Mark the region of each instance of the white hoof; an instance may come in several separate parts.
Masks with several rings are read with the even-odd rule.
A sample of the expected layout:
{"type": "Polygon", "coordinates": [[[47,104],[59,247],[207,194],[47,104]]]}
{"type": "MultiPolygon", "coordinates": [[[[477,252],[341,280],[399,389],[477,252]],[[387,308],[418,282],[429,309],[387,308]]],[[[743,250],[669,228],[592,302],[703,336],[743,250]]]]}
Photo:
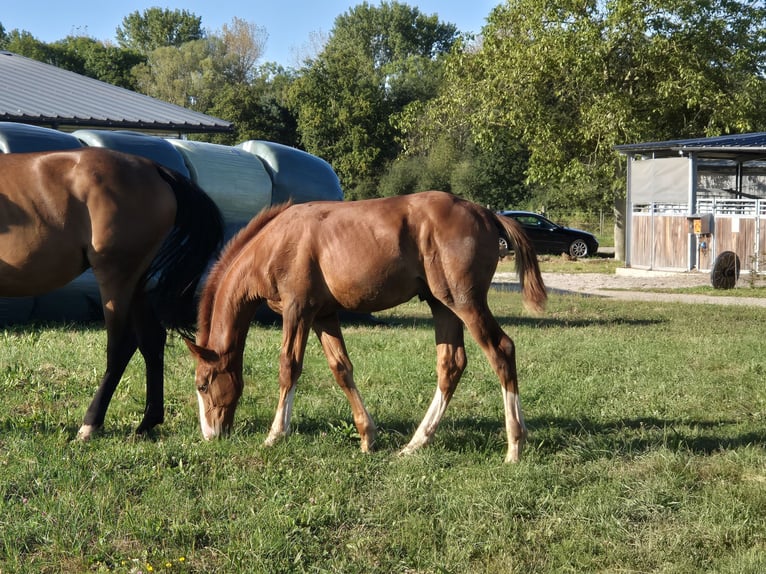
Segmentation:
{"type": "Polygon", "coordinates": [[[518,442],[509,444],[508,452],[505,458],[505,463],[515,463],[520,461],[524,444],[524,441],[520,441],[518,442]]]}
{"type": "Polygon", "coordinates": [[[287,433],[283,433],[270,433],[265,440],[263,444],[267,447],[271,447],[284,439],[287,435],[287,433]]]}
{"type": "Polygon", "coordinates": [[[415,454],[425,444],[417,444],[413,445],[411,441],[410,443],[399,451],[398,456],[409,456],[415,454]]]}
{"type": "Polygon", "coordinates": [[[100,427],[95,425],[82,425],[77,434],[77,440],[83,441],[87,441],[91,439],[94,433],[97,432],[100,427]]]}

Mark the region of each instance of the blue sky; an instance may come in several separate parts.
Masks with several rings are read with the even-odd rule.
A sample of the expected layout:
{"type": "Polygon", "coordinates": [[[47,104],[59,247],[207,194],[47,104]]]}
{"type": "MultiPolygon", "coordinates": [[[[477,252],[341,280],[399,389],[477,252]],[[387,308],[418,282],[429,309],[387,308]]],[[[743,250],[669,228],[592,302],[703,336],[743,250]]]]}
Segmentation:
{"type": "MultiPolygon", "coordinates": [[[[12,2],[5,0],[0,11],[0,22],[8,32],[16,28],[26,30],[43,42],[53,42],[69,35],[85,35],[101,40],[114,42],[115,30],[125,16],[137,10],[141,12],[152,6],[173,9],[185,9],[201,17],[203,28],[216,31],[236,16],[265,28],[268,35],[263,61],[275,61],[285,66],[298,66],[303,56],[313,55],[312,38],[329,34],[336,17],[363,1],[323,0],[189,0],[183,2],[163,1],[134,1],[114,2],[110,0],[21,0],[12,2]]],[[[427,14],[437,14],[440,20],[454,24],[462,32],[479,33],[490,12],[502,0],[401,0],[427,14]]],[[[378,5],[377,0],[368,0],[369,4],[378,5]]]]}

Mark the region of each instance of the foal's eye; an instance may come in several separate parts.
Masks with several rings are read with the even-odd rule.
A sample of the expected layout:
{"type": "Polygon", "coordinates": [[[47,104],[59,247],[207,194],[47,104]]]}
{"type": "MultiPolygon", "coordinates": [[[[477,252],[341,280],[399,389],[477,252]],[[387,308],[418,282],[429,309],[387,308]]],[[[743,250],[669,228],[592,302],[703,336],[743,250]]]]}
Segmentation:
{"type": "Polygon", "coordinates": [[[208,389],[209,385],[209,382],[205,382],[204,384],[198,386],[197,389],[200,393],[206,393],[208,389]]]}

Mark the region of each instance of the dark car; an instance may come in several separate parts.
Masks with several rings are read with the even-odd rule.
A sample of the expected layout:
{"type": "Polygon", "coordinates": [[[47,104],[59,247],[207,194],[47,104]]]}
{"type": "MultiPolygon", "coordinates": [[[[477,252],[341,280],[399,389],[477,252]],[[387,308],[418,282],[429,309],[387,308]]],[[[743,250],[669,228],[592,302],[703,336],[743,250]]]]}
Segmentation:
{"type": "Polygon", "coordinates": [[[598,247],[598,241],[593,234],[580,230],[561,226],[536,213],[524,211],[511,211],[507,210],[498,212],[502,215],[513,218],[521,224],[539,254],[557,254],[566,253],[573,257],[580,258],[596,254],[598,247]]]}

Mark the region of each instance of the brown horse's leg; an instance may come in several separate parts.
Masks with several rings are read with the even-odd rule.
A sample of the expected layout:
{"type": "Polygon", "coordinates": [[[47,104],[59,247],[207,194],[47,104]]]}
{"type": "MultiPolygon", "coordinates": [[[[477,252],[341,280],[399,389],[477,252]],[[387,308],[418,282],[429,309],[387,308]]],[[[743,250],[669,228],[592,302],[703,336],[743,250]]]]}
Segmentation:
{"type": "Polygon", "coordinates": [[[458,317],[450,310],[437,300],[430,303],[434,319],[437,350],[437,372],[438,380],[437,387],[433,400],[417,430],[408,444],[400,454],[409,454],[430,442],[437,427],[452,397],[467,364],[467,360],[464,346],[463,325],[458,317]]]}
{"type": "Polygon", "coordinates": [[[330,368],[338,384],[345,394],[351,407],[355,425],[360,435],[361,441],[361,448],[363,452],[370,452],[373,446],[376,435],[376,428],[374,422],[365,407],[361,397],[355,385],[353,377],[353,366],[348,355],[337,314],[314,321],[314,329],[320,341],[330,368]]]}
{"type": "Polygon", "coordinates": [[[88,440],[96,430],[103,426],[105,415],[114,392],[126,367],[138,347],[135,336],[131,330],[123,327],[119,333],[112,330],[107,329],[107,366],[98,388],[87,410],[81,427],[77,436],[79,440],[88,440]]]}
{"type": "Polygon", "coordinates": [[[139,350],[144,358],[146,373],[146,402],[144,414],[142,421],[135,431],[140,435],[149,431],[155,426],[164,422],[164,352],[167,335],[165,330],[147,300],[145,293],[138,291],[131,306],[131,316],[133,329],[136,335],[139,350]]]}
{"type": "Polygon", "coordinates": [[[467,326],[489,360],[501,383],[504,402],[505,422],[508,444],[505,462],[516,462],[520,460],[527,433],[520,402],[515,356],[515,346],[512,340],[501,328],[485,304],[477,304],[473,306],[464,306],[456,311],[467,326]]]}
{"type": "MultiPolygon", "coordinates": [[[[79,439],[88,440],[95,431],[103,426],[105,415],[114,392],[127,365],[138,347],[138,342],[134,333],[129,324],[130,307],[139,277],[116,269],[111,265],[102,265],[109,260],[108,254],[99,256],[89,256],[95,276],[99,285],[107,335],[107,367],[96,393],[89,406],[78,434],[79,439]]],[[[129,265],[130,261],[122,259],[126,268],[135,268],[139,265],[129,265]]]]}
{"type": "Polygon", "coordinates": [[[308,335],[308,326],[307,321],[295,318],[295,309],[285,312],[283,316],[283,338],[280,356],[279,378],[280,394],[274,420],[264,444],[269,447],[289,433],[290,423],[295,390],[297,381],[302,371],[303,357],[308,335]]]}

